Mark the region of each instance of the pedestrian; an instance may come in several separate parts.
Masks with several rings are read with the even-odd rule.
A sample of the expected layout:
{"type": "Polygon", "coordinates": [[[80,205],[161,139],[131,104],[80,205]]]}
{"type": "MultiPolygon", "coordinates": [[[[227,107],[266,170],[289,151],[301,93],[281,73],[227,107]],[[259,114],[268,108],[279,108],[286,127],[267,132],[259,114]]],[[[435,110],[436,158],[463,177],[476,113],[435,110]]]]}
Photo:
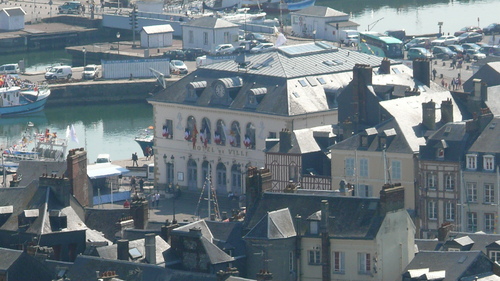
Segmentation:
{"type": "Polygon", "coordinates": [[[455,78],[452,78],[451,83],[452,90],[455,90],[456,86],[456,82],[455,78]]]}
{"type": "Polygon", "coordinates": [[[151,151],[151,147],[149,146],[147,146],[145,150],[146,161],[147,160],[151,159],[150,158],[151,151]]]}
{"type": "Polygon", "coordinates": [[[436,78],[437,72],[438,71],[434,68],[432,72],[433,78],[434,81],[436,78]]]}
{"type": "Polygon", "coordinates": [[[152,194],[151,195],[151,208],[154,208],[155,206],[155,201],[156,197],[154,193],[152,194]]]}
{"type": "Polygon", "coordinates": [[[140,178],[139,183],[140,191],[143,192],[144,185],[144,181],[143,178],[140,178]]]}
{"type": "Polygon", "coordinates": [[[82,15],[86,14],[85,13],[85,5],[82,5],[81,8],[82,15]]]}
{"type": "Polygon", "coordinates": [[[158,191],[155,196],[156,206],[157,207],[159,207],[159,203],[160,195],[158,191]]]}
{"type": "Polygon", "coordinates": [[[444,77],[441,81],[441,84],[444,88],[445,86],[445,82],[444,77]]]}
{"type": "Polygon", "coordinates": [[[461,88],[462,86],[460,75],[456,78],[456,85],[457,83],[456,87],[457,85],[457,90],[461,88]]]}
{"type": "Polygon", "coordinates": [[[130,208],[130,202],[127,200],[126,200],[123,205],[125,209],[126,208],[130,208]]]}
{"type": "Polygon", "coordinates": [[[457,62],[455,56],[452,60],[452,64],[451,62],[450,67],[453,69],[455,69],[456,63],[457,62]]]}
{"type": "Polygon", "coordinates": [[[138,159],[137,152],[136,152],[133,154],[132,155],[133,166],[137,166],[138,168],[138,159]]]}
{"type": "Polygon", "coordinates": [[[132,176],[130,182],[131,187],[132,191],[135,191],[136,185],[136,180],[135,176],[132,176]]]}

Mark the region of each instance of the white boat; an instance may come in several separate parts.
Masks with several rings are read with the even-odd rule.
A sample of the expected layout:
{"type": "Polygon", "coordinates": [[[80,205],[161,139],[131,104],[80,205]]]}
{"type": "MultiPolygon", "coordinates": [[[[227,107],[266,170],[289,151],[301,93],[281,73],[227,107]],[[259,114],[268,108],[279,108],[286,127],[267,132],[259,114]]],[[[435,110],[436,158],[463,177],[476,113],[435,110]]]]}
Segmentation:
{"type": "Polygon", "coordinates": [[[3,117],[16,115],[27,114],[43,110],[46,102],[51,93],[47,83],[40,84],[32,83],[21,79],[16,75],[0,75],[0,117],[3,117]]]}

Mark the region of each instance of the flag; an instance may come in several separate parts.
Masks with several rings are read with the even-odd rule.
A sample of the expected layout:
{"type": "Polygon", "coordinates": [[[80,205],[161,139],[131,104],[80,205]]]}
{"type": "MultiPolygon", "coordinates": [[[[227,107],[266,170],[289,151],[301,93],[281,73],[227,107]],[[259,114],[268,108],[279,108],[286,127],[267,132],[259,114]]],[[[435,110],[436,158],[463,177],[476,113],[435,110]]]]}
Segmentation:
{"type": "Polygon", "coordinates": [[[195,123],[194,125],[193,132],[191,140],[193,144],[193,149],[194,149],[196,144],[198,132],[196,125],[195,123]]]}
{"type": "Polygon", "coordinates": [[[68,129],[67,132],[67,138],[68,138],[77,143],[79,143],[76,133],[74,126],[75,125],[71,125],[71,126],[72,127],[68,126],[69,132],[69,138],[68,135],[68,129]]]}
{"type": "Polygon", "coordinates": [[[190,133],[188,128],[186,128],[185,131],[184,138],[185,140],[189,140],[190,138],[190,133]]]}
{"type": "Polygon", "coordinates": [[[169,138],[169,131],[167,126],[163,126],[163,131],[162,133],[163,137],[168,138],[169,138]]]}
{"type": "Polygon", "coordinates": [[[277,37],[277,39],[275,43],[275,47],[278,47],[286,43],[287,40],[285,36],[281,33],[279,33],[277,37]]]}
{"type": "Polygon", "coordinates": [[[280,33],[277,27],[275,25],[274,27],[274,35],[278,36],[280,33]]]}
{"type": "Polygon", "coordinates": [[[249,148],[250,147],[252,142],[251,141],[250,137],[247,135],[245,135],[244,143],[245,147],[249,148]]]}

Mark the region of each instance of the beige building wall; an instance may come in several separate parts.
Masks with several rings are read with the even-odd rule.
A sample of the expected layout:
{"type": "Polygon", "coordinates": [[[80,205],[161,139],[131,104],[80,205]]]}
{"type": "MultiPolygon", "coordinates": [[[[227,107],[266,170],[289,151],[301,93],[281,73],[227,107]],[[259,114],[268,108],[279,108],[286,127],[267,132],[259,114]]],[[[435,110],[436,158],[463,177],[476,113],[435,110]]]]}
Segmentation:
{"type": "Polygon", "coordinates": [[[178,184],[182,187],[187,187],[187,164],[189,159],[195,159],[197,168],[197,189],[201,189],[203,185],[202,172],[202,163],[207,160],[212,164],[211,175],[214,183],[216,178],[216,167],[218,163],[223,163],[226,168],[227,192],[230,192],[231,170],[232,165],[241,165],[243,172],[245,166],[249,165],[259,167],[265,167],[265,141],[272,132],[278,137],[280,131],[285,128],[290,130],[327,124],[337,123],[337,111],[328,111],[292,117],[288,117],[258,114],[251,112],[238,111],[215,108],[199,107],[182,104],[172,104],[153,102],[155,134],[155,142],[154,146],[155,154],[159,157],[155,157],[155,186],[165,186],[167,181],[166,169],[168,164],[164,163],[163,155],[167,155],[167,161],[171,161],[169,157],[174,156],[174,171],[175,179],[174,184],[178,184]],[[252,123],[255,127],[255,149],[247,149],[243,144],[239,147],[233,147],[228,144],[224,146],[216,145],[213,140],[213,133],[218,119],[222,119],[228,127],[234,120],[240,123],[242,141],[243,143],[244,132],[248,123],[252,123]],[[208,118],[211,123],[211,133],[212,143],[204,147],[198,136],[196,144],[193,148],[193,143],[184,139],[184,133],[189,115],[196,119],[197,130],[201,131],[201,122],[203,118],[208,118]],[[162,136],[162,128],[167,120],[172,120],[173,138],[168,140],[162,136]]]}
{"type": "MultiPolygon", "coordinates": [[[[384,174],[384,159],[382,151],[367,151],[359,150],[355,151],[337,150],[331,150],[332,166],[332,182],[334,191],[339,188],[338,184],[343,178],[348,183],[358,186],[365,185],[370,186],[372,191],[370,197],[379,197],[380,192],[385,182],[385,179],[389,180],[389,173],[384,174]],[[354,176],[346,176],[345,169],[345,160],[348,158],[358,159],[354,176]],[[368,163],[368,176],[364,177],[360,176],[360,159],[367,159],[368,163]]],[[[414,189],[415,169],[415,161],[412,154],[390,153],[386,153],[387,164],[385,166],[390,172],[392,160],[401,162],[401,177],[397,178],[391,177],[391,183],[401,183],[405,188],[405,208],[415,210],[415,193],[414,189]]],[[[362,190],[359,191],[360,197],[366,197],[362,190]]]]}

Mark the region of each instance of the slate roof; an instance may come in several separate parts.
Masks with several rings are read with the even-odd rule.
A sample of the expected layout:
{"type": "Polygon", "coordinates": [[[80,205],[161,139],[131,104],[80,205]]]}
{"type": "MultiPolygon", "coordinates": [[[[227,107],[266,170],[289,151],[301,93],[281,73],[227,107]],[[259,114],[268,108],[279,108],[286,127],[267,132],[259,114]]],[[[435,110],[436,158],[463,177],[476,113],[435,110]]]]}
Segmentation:
{"type": "Polygon", "coordinates": [[[203,17],[196,19],[184,24],[184,26],[196,27],[200,27],[210,29],[229,28],[233,27],[237,27],[239,26],[235,24],[226,20],[219,18],[209,16],[207,17],[203,17]]]}
{"type": "Polygon", "coordinates": [[[473,79],[480,79],[489,86],[495,86],[500,84],[500,61],[498,62],[490,62],[483,66],[466,81],[463,84],[464,92],[471,92],[474,90],[474,86],[473,79]]]}
{"type": "Polygon", "coordinates": [[[471,251],[481,251],[486,254],[486,246],[496,241],[500,240],[500,234],[496,234],[476,233],[470,233],[454,232],[450,232],[449,236],[451,241],[451,239],[466,237],[467,237],[474,242],[470,250],[471,251]]]}
{"type": "Polygon", "coordinates": [[[3,8],[2,10],[9,16],[22,16],[26,15],[26,12],[20,7],[15,7],[11,8],[3,8]]]}
{"type": "Polygon", "coordinates": [[[441,249],[443,244],[443,242],[436,239],[415,239],[415,243],[417,248],[416,250],[417,254],[419,251],[437,251],[441,249]]]}
{"type": "MultiPolygon", "coordinates": [[[[352,70],[355,64],[369,64],[375,67],[380,66],[382,58],[370,55],[337,48],[323,42],[317,42],[291,46],[280,47],[279,51],[275,51],[247,56],[242,60],[250,62],[250,66],[243,71],[239,71],[235,62],[230,60],[211,64],[199,68],[148,100],[150,102],[160,102],[190,105],[200,107],[215,107],[273,115],[290,116],[334,110],[336,106],[329,103],[325,92],[333,92],[341,90],[348,85],[352,78],[352,70]],[[215,95],[212,85],[216,80],[237,77],[243,81],[242,86],[233,88],[229,104],[215,104],[211,101],[215,95]],[[198,98],[194,102],[187,99],[188,94],[187,87],[191,82],[205,81],[207,86],[199,94],[198,98]],[[251,90],[255,88],[265,88],[267,92],[255,108],[248,107],[247,101],[251,90]]],[[[407,67],[392,60],[394,71],[402,72],[409,71],[407,67]]]]}
{"type": "MultiPolygon", "coordinates": [[[[323,151],[314,137],[314,132],[323,132],[328,133],[329,138],[336,136],[333,134],[331,125],[325,125],[312,128],[308,128],[296,130],[292,131],[292,148],[286,153],[295,154],[304,154],[314,152],[323,151]]],[[[280,144],[279,142],[271,148],[266,152],[273,153],[280,153],[280,144]]]]}
{"type": "Polygon", "coordinates": [[[288,208],[285,208],[280,210],[268,212],[250,231],[244,238],[248,238],[273,239],[283,239],[293,237],[297,235],[294,228],[294,224],[288,208]]]}
{"type": "Polygon", "coordinates": [[[165,25],[161,25],[145,26],[142,28],[146,34],[150,35],[153,34],[158,34],[172,32],[174,31],[170,24],[166,24],[165,25]]]}
{"type": "Polygon", "coordinates": [[[252,209],[247,211],[246,226],[247,230],[255,227],[268,212],[288,208],[291,216],[294,217],[299,214],[302,218],[301,222],[301,231],[300,235],[304,235],[309,227],[306,219],[313,213],[321,209],[321,200],[327,200],[329,204],[329,218],[335,217],[329,221],[329,229],[330,237],[341,239],[365,239],[372,240],[376,235],[385,216],[379,213],[379,199],[373,198],[343,197],[329,197],[324,195],[304,194],[264,193],[262,197],[252,209]]]}
{"type": "Polygon", "coordinates": [[[66,276],[73,281],[81,281],[96,280],[96,271],[102,272],[109,271],[115,271],[119,278],[125,280],[137,280],[160,281],[182,281],[186,280],[209,281],[217,281],[215,275],[168,269],[160,266],[116,260],[109,260],[90,256],[78,255],[73,265],[66,276]]]}
{"type": "Polygon", "coordinates": [[[245,242],[241,239],[242,235],[243,226],[242,222],[229,222],[209,221],[205,221],[210,230],[213,235],[213,243],[223,250],[232,249],[232,257],[243,256],[246,254],[245,249],[245,242]]]}
{"type": "MultiPolygon", "coordinates": [[[[26,230],[25,232],[39,235],[53,233],[75,231],[85,231],[87,228],[78,215],[71,206],[63,207],[55,198],[49,187],[38,187],[38,182],[34,181],[26,187],[0,189],[0,206],[13,206],[13,212],[2,226],[0,226],[0,230],[18,231],[18,216],[26,210],[38,210],[38,215],[26,230]],[[49,213],[50,210],[58,210],[67,217],[67,228],[59,230],[53,231],[50,224],[49,213]]],[[[69,200],[77,200],[73,198],[69,200]]]]}
{"type": "Polygon", "coordinates": [[[197,228],[201,229],[201,233],[203,237],[205,237],[208,241],[212,242],[214,237],[213,237],[212,233],[205,220],[199,220],[182,226],[180,226],[172,230],[173,233],[180,232],[189,233],[190,229],[197,228]]]}
{"type": "Polygon", "coordinates": [[[20,179],[19,186],[26,186],[34,180],[38,180],[41,175],[46,173],[60,177],[64,175],[67,169],[67,161],[61,161],[60,162],[54,161],[20,161],[18,171],[17,169],[18,178],[20,179]]]}
{"type": "Polygon", "coordinates": [[[462,121],[459,122],[447,123],[436,131],[428,138],[425,146],[421,146],[419,157],[423,160],[436,160],[436,147],[439,143],[444,142],[446,143],[444,158],[445,161],[459,161],[463,158],[463,154],[466,150],[467,145],[470,145],[469,135],[466,131],[466,123],[462,121]]]}
{"type": "Polygon", "coordinates": [[[0,271],[7,271],[20,257],[23,253],[23,251],[4,248],[0,248],[0,257],[1,255],[0,262],[0,271]]]}
{"type": "Polygon", "coordinates": [[[496,153],[500,153],[500,141],[498,141],[500,138],[500,116],[495,116],[490,122],[484,129],[469,149],[469,152],[496,153]]]}
{"type": "Polygon", "coordinates": [[[487,91],[488,99],[485,103],[490,110],[494,115],[500,115],[500,86],[491,86],[493,87],[488,87],[487,91]]]}
{"type": "MultiPolygon", "coordinates": [[[[159,236],[155,236],[156,250],[156,263],[157,265],[165,263],[164,257],[163,256],[163,252],[171,248],[172,247],[159,236]]],[[[98,254],[100,258],[109,259],[115,260],[118,258],[117,253],[117,243],[112,245],[95,248],[98,254]]],[[[137,248],[142,255],[143,256],[134,262],[139,262],[148,263],[146,259],[145,238],[129,241],[129,249],[137,248]]]]}
{"type": "Polygon", "coordinates": [[[474,251],[460,252],[454,251],[450,252],[446,251],[420,251],[407,266],[403,272],[406,272],[410,270],[424,269],[428,268],[430,272],[445,270],[446,277],[441,280],[447,281],[456,280],[460,280],[463,274],[468,272],[470,268],[479,258],[483,257],[488,260],[484,254],[479,251],[474,251]]]}
{"type": "Polygon", "coordinates": [[[324,17],[339,17],[347,16],[347,14],[343,12],[327,7],[323,6],[310,6],[294,13],[294,14],[299,15],[311,16],[324,17]]]}

